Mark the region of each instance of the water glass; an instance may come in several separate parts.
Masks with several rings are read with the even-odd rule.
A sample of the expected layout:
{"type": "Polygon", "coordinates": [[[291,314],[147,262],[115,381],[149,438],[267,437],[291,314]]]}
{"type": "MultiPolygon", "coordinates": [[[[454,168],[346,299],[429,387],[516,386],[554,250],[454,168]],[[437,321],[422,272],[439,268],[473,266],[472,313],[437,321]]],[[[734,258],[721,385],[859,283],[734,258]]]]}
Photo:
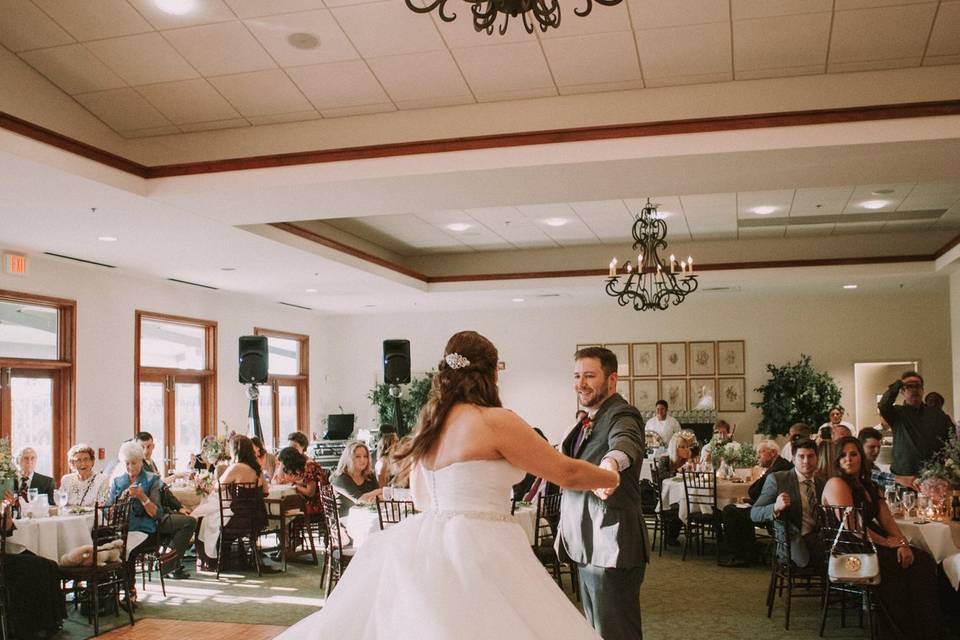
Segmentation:
{"type": "Polygon", "coordinates": [[[393,487],[388,485],[383,487],[382,498],[384,500],[393,500],[393,487]]]}
{"type": "Polygon", "coordinates": [[[39,494],[39,490],[35,488],[29,488],[28,491],[28,502],[33,503],[37,499],[39,494]]]}
{"type": "Polygon", "coordinates": [[[927,524],[927,509],[929,505],[929,497],[922,493],[921,493],[916,496],[917,506],[917,520],[914,521],[915,524],[927,524]]]}
{"type": "Polygon", "coordinates": [[[896,484],[890,483],[885,486],[885,498],[891,513],[896,513],[899,509],[899,502],[896,484]]]}
{"type": "Polygon", "coordinates": [[[67,490],[60,489],[55,492],[55,499],[56,503],[59,508],[60,512],[62,513],[66,507],[69,498],[67,490]]]}
{"type": "Polygon", "coordinates": [[[909,517],[910,513],[913,509],[916,503],[917,494],[911,491],[907,491],[903,493],[901,500],[904,510],[904,517],[909,517]]]}

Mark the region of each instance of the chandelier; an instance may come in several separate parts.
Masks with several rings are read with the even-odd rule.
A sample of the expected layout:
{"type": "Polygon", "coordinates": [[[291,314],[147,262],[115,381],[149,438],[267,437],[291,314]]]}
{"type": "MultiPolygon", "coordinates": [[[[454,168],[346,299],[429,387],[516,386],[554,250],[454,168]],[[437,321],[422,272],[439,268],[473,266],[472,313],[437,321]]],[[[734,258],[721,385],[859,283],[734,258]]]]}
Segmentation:
{"type": "Polygon", "coordinates": [[[609,275],[606,281],[606,294],[616,298],[621,307],[632,303],[635,310],[666,310],[670,304],[678,305],[691,293],[697,289],[698,281],[693,272],[693,258],[689,257],[678,263],[674,255],[669,255],[669,264],[664,264],[659,252],[666,249],[667,224],[658,213],[655,205],[648,199],[640,214],[635,218],[632,229],[633,250],[638,252],[636,269],[629,260],[623,265],[623,273],[626,277],[621,286],[617,257],[613,258],[609,266],[609,275]]]}
{"type": "MultiPolygon", "coordinates": [[[[558,28],[561,17],[559,0],[461,0],[471,5],[474,27],[477,32],[484,31],[491,35],[498,19],[502,14],[503,20],[499,27],[499,34],[505,34],[510,18],[521,19],[526,31],[532,34],[537,25],[543,33],[549,28],[558,28]]],[[[417,13],[428,13],[436,9],[441,20],[451,23],[456,17],[456,13],[446,13],[446,4],[449,0],[422,0],[424,6],[418,6],[415,0],[405,0],[408,8],[417,13]]],[[[606,6],[615,6],[623,0],[586,0],[586,8],[573,10],[577,16],[586,17],[592,10],[594,2],[606,6]]]]}

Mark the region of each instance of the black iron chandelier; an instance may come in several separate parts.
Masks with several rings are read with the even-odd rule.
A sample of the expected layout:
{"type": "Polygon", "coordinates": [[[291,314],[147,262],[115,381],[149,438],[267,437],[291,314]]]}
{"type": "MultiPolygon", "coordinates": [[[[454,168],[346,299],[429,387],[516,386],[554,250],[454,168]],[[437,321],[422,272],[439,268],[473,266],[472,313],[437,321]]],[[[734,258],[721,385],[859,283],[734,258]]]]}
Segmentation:
{"type": "MultiPolygon", "coordinates": [[[[454,0],[464,2],[471,5],[474,27],[477,32],[484,31],[491,35],[498,19],[502,14],[503,20],[499,27],[499,34],[505,34],[510,18],[521,19],[527,33],[533,33],[537,25],[543,33],[549,28],[558,28],[561,18],[559,0],[454,0]]],[[[446,9],[447,0],[423,0],[424,6],[418,6],[414,0],[405,0],[408,8],[417,13],[428,13],[436,9],[441,20],[451,23],[456,17],[456,13],[447,13],[446,9]]],[[[580,17],[586,17],[592,10],[594,2],[606,6],[615,6],[623,0],[586,0],[585,9],[574,9],[574,13],[580,17]]]]}
{"type": "Polygon", "coordinates": [[[632,229],[633,242],[632,249],[638,252],[636,268],[629,260],[623,265],[623,273],[626,277],[621,286],[617,257],[613,258],[609,266],[609,275],[606,281],[606,294],[616,298],[621,307],[632,304],[635,310],[666,310],[671,304],[678,305],[691,293],[697,289],[698,283],[697,276],[693,274],[693,257],[678,261],[671,253],[668,265],[660,258],[660,252],[665,250],[668,244],[665,240],[667,225],[657,211],[657,206],[648,199],[640,214],[635,218],[632,229]]]}

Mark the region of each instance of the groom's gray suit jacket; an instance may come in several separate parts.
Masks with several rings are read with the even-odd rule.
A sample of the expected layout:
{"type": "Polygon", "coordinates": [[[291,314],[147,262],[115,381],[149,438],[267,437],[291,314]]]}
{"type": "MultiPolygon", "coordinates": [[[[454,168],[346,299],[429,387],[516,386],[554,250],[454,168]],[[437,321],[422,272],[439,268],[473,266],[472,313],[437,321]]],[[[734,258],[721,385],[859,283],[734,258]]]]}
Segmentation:
{"type": "Polygon", "coordinates": [[[563,440],[562,449],[564,454],[598,465],[610,450],[622,451],[632,462],[621,474],[619,487],[606,501],[600,500],[592,492],[564,489],[562,495],[559,546],[575,563],[610,568],[629,568],[639,566],[650,559],[649,543],[641,509],[639,474],[645,455],[644,421],[639,411],[618,394],[614,394],[603,403],[595,416],[593,430],[579,452],[573,451],[580,431],[579,423],[563,440]]]}

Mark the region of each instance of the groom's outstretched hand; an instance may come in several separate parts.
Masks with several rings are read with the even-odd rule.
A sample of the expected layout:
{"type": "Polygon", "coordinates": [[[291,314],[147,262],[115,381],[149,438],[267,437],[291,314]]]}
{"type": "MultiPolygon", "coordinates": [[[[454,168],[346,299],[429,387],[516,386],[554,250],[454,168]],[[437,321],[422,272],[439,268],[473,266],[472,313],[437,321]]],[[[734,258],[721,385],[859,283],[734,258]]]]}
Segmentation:
{"type": "MultiPolygon", "coordinates": [[[[617,474],[617,484],[619,484],[619,465],[615,459],[611,458],[605,458],[600,462],[599,467],[617,474]]],[[[594,489],[593,493],[602,500],[606,500],[615,492],[617,487],[614,487],[594,489]]]]}

